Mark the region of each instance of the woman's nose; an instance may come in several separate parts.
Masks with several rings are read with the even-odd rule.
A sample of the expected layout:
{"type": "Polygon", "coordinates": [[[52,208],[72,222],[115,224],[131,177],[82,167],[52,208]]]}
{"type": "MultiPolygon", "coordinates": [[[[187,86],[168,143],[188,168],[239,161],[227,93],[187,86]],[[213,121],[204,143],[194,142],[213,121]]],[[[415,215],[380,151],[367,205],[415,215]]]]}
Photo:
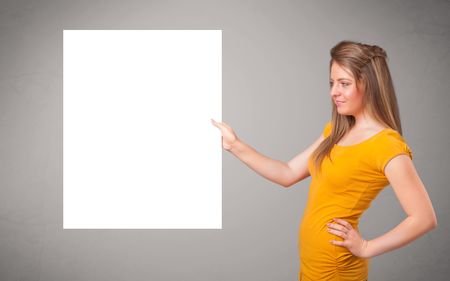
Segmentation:
{"type": "Polygon", "coordinates": [[[338,96],[340,94],[338,90],[339,89],[336,89],[333,85],[330,89],[330,96],[333,97],[338,96]]]}

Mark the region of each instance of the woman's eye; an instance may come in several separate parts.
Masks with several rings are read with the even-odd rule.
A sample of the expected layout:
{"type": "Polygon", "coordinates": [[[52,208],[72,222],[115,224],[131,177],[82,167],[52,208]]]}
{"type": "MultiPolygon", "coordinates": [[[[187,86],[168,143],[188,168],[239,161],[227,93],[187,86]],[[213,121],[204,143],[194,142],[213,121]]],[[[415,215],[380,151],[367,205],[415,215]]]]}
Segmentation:
{"type": "Polygon", "coordinates": [[[350,84],[348,83],[342,83],[343,86],[348,86],[350,84]]]}

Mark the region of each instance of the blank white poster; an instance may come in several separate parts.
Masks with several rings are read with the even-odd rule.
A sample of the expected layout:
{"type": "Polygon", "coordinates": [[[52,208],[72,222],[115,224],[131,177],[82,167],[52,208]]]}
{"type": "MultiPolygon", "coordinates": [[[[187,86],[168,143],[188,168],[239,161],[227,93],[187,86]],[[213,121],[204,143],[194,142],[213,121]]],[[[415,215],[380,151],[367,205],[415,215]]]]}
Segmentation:
{"type": "Polygon", "coordinates": [[[220,131],[210,123],[212,118],[220,122],[222,114],[222,30],[63,30],[63,229],[222,229],[222,148],[220,131]]]}

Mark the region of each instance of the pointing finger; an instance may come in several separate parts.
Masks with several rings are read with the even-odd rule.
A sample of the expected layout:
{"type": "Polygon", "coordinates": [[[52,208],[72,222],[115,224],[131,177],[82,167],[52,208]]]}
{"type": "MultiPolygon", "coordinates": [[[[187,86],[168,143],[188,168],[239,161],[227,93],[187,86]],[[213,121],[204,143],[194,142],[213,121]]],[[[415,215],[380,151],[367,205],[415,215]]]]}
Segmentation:
{"type": "Polygon", "coordinates": [[[352,225],[346,221],[341,219],[335,218],[332,219],[339,223],[343,225],[350,230],[352,229],[352,225]]]}

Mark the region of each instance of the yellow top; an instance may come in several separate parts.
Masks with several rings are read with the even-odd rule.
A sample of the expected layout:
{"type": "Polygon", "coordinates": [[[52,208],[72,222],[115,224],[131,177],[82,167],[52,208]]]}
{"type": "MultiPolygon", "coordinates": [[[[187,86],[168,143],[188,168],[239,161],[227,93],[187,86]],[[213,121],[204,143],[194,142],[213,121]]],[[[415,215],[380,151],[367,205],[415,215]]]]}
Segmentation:
{"type": "MultiPolygon", "coordinates": [[[[300,265],[299,280],[304,281],[334,280],[365,281],[368,277],[369,259],[365,259],[355,256],[345,247],[331,244],[329,240],[343,241],[343,238],[327,231],[326,223],[334,223],[333,218],[338,218],[348,221],[357,231],[360,216],[370,206],[372,201],[389,182],[384,174],[384,166],[394,157],[401,154],[407,154],[412,160],[412,151],[398,132],[390,128],[387,128],[363,141],[354,145],[344,146],[335,144],[330,155],[332,162],[327,156],[322,163],[322,170],[320,176],[315,173],[311,156],[308,160],[308,166],[311,177],[307,203],[299,230],[299,247],[300,265]]],[[[323,131],[324,138],[330,135],[332,124],[328,121],[323,131]]]]}

